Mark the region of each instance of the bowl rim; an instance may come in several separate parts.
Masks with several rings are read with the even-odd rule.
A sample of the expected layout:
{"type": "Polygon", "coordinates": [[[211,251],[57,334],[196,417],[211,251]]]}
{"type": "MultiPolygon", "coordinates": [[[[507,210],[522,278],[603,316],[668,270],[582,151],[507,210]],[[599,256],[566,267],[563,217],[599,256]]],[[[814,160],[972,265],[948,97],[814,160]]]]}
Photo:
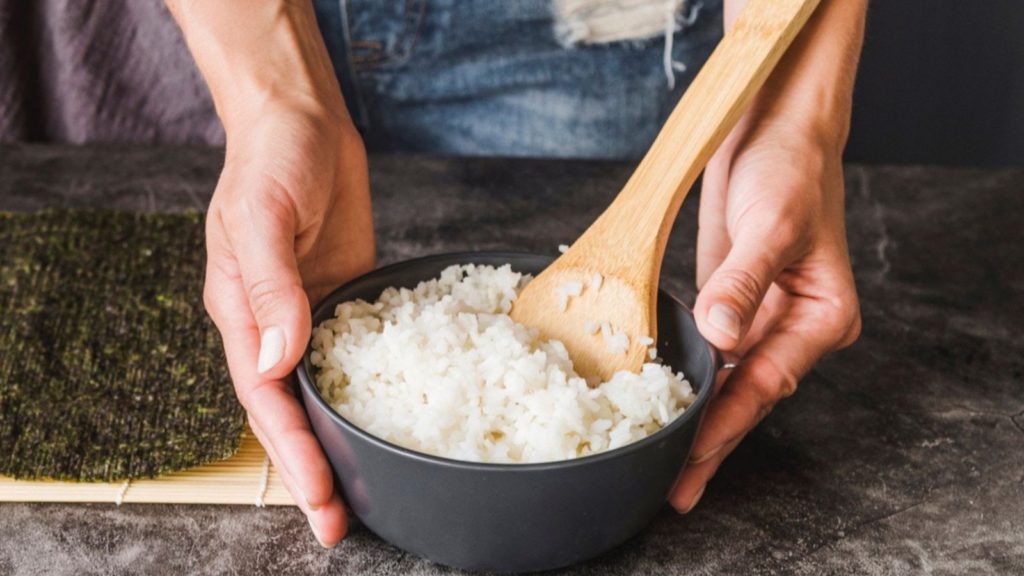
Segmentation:
{"type": "MultiPolygon", "coordinates": [[[[383,450],[404,458],[420,461],[427,464],[477,471],[531,472],[587,466],[622,457],[657,443],[694,418],[700,418],[703,408],[713,393],[715,377],[722,365],[720,353],[702,336],[706,351],[710,358],[712,369],[699,390],[694,400],[680,415],[652,435],[616,448],[572,459],[527,463],[497,463],[460,460],[421,452],[390,442],[362,429],[339,414],[323,397],[310,376],[312,344],[312,337],[307,345],[302,359],[294,371],[301,387],[306,390],[320,411],[324,412],[338,425],[350,433],[383,450]]],[[[463,264],[472,263],[468,258],[483,256],[490,258],[522,257],[537,258],[556,258],[550,255],[521,251],[464,251],[429,255],[404,260],[380,267],[347,281],[333,290],[312,309],[312,319],[315,327],[316,318],[325,312],[328,306],[337,306],[341,301],[331,304],[337,294],[353,284],[374,276],[383,275],[413,263],[447,260],[463,264]]],[[[692,311],[676,295],[659,288],[659,294],[668,298],[692,317],[692,311]]],[[[305,400],[300,393],[300,402],[305,400]]]]}

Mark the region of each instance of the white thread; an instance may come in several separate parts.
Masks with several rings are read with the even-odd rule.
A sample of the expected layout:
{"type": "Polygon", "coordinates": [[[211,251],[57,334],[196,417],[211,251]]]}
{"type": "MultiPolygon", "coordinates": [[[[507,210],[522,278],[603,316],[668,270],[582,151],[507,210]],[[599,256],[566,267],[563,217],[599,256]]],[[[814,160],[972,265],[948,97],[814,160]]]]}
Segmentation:
{"type": "Polygon", "coordinates": [[[131,480],[125,480],[115,497],[114,502],[116,506],[120,506],[123,502],[129,488],[131,484],[131,480]]]}
{"type": "Polygon", "coordinates": [[[259,508],[265,507],[265,496],[268,489],[270,461],[269,456],[265,456],[261,470],[261,477],[258,489],[258,493],[255,502],[255,506],[259,508]]]}
{"type": "Polygon", "coordinates": [[[703,2],[696,2],[690,9],[689,14],[683,17],[682,22],[683,27],[689,27],[693,25],[696,21],[699,13],[703,6],[703,2]]]}
{"type": "Polygon", "coordinates": [[[675,76],[673,67],[672,52],[674,35],[676,28],[676,20],[675,16],[676,0],[666,0],[666,7],[665,30],[664,32],[665,40],[663,58],[663,65],[669,90],[673,90],[675,83],[675,76]]]}
{"type": "Polygon", "coordinates": [[[691,26],[696,22],[698,15],[703,6],[702,2],[697,2],[689,9],[689,13],[677,20],[676,12],[678,7],[677,0],[666,0],[665,43],[663,55],[663,65],[669,90],[673,90],[675,83],[675,71],[684,72],[688,69],[684,63],[673,60],[672,55],[674,38],[674,34],[681,24],[683,28],[691,26]]]}

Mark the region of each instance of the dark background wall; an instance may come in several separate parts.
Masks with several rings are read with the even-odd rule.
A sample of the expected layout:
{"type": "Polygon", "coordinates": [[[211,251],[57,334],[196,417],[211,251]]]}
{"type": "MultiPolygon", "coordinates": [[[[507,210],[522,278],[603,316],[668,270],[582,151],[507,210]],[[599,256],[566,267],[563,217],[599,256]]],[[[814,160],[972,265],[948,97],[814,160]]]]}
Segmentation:
{"type": "Polygon", "coordinates": [[[936,163],[962,165],[1024,165],[1024,0],[872,0],[866,40],[855,98],[853,128],[847,154],[852,161],[896,163],[936,163]]]}

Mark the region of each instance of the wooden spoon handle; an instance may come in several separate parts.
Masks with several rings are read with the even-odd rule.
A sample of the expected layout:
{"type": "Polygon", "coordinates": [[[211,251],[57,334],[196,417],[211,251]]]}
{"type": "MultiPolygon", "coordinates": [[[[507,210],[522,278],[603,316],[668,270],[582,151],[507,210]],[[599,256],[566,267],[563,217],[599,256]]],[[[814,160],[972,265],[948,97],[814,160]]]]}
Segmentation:
{"type": "Polygon", "coordinates": [[[524,288],[510,314],[516,321],[537,328],[543,337],[563,341],[579,373],[606,380],[619,370],[637,371],[648,356],[646,337],[657,339],[657,293],[661,264],[670,229],[684,197],[715,150],[727,136],[783,54],[812,13],[820,0],[749,0],[735,25],[719,44],[669,118],[642,162],[614,202],[566,253],[524,288]],[[613,332],[627,336],[627,351],[614,349],[594,334],[594,322],[600,321],[613,332]],[[569,303],[563,289],[585,285],[597,285],[569,303]]]}
{"type": "Polygon", "coordinates": [[[614,202],[574,245],[585,250],[572,250],[593,264],[602,261],[598,268],[626,279],[635,278],[637,287],[653,279],[655,293],[666,242],[680,205],[709,159],[736,124],[785,51],[818,5],[819,0],[749,0],[735,24],[722,40],[677,105],[641,163],[614,202]]]}

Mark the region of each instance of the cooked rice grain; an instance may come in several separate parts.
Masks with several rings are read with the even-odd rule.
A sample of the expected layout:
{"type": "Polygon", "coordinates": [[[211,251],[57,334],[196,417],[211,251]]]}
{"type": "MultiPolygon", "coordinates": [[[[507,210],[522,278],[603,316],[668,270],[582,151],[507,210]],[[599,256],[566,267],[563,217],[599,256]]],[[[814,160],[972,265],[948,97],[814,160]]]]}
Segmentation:
{"type": "Polygon", "coordinates": [[[373,304],[359,300],[338,305],[335,317],[314,329],[312,362],[318,369],[315,382],[325,398],[343,417],[382,439],[424,453],[468,461],[518,463],[564,460],[612,449],[644,438],[677,417],[694,399],[690,385],[682,376],[657,363],[644,364],[640,374],[624,371],[592,388],[575,371],[562,342],[541,340],[536,330],[513,322],[508,314],[517,295],[530,278],[509,268],[469,265],[449,267],[436,279],[421,283],[413,290],[389,288],[373,304]]]}

